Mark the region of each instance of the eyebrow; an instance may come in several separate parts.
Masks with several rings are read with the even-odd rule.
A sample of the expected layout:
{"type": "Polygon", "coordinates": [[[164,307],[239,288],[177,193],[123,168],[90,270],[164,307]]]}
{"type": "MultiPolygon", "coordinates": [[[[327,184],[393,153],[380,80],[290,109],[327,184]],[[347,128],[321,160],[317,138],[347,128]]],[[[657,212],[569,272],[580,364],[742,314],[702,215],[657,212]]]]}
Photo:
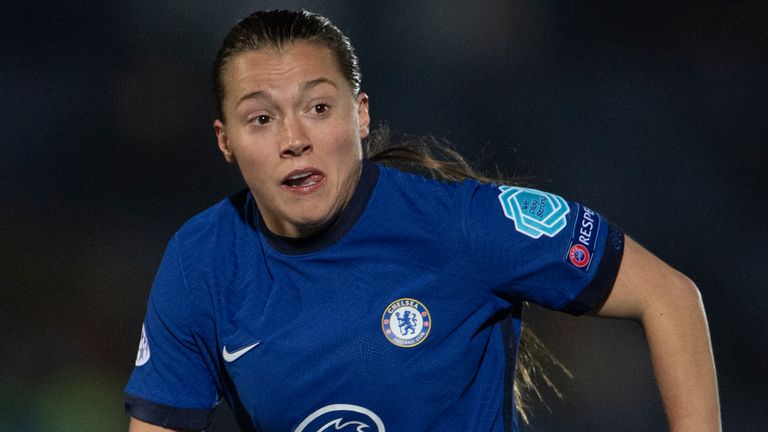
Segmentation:
{"type": "Polygon", "coordinates": [[[332,85],[336,90],[337,88],[336,84],[332,81],[326,78],[321,77],[317,79],[308,81],[304,83],[300,86],[300,91],[304,92],[310,90],[315,87],[323,83],[332,85]]]}
{"type": "MultiPolygon", "coordinates": [[[[338,89],[337,85],[332,81],[326,78],[321,77],[313,80],[307,81],[303,83],[299,86],[299,91],[303,93],[308,91],[319,85],[324,84],[328,84],[337,89],[338,89]]],[[[241,97],[237,102],[236,107],[246,100],[251,99],[269,99],[269,95],[267,91],[262,90],[258,90],[247,94],[241,97]]]]}

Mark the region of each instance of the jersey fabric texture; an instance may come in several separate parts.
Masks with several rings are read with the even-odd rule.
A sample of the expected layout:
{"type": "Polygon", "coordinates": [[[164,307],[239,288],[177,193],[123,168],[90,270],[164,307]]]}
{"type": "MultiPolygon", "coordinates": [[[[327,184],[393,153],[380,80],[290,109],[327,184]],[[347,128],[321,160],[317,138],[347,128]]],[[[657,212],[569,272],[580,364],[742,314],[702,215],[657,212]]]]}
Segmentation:
{"type": "Polygon", "coordinates": [[[306,239],[281,238],[268,231],[248,190],[231,196],[187,222],[170,241],[150,292],[138,361],[126,388],[126,410],[131,416],[163,427],[200,430],[208,426],[216,404],[223,399],[231,406],[242,430],[285,431],[497,431],[518,430],[511,394],[523,301],[579,315],[599,305],[611,291],[623,251],[623,233],[590,209],[545,192],[474,182],[444,183],[366,162],[353,198],[329,228],[306,239]]]}

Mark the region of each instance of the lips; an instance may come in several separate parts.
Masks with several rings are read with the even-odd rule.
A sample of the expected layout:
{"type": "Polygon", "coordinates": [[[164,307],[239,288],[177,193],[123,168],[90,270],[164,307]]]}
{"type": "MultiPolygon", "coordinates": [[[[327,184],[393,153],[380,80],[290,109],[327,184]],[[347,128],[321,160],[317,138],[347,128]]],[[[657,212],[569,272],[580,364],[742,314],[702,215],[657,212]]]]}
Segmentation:
{"type": "Polygon", "coordinates": [[[282,179],[282,187],[292,192],[307,193],[314,191],[324,183],[325,177],[324,173],[322,171],[312,168],[305,168],[292,171],[282,179]]]}

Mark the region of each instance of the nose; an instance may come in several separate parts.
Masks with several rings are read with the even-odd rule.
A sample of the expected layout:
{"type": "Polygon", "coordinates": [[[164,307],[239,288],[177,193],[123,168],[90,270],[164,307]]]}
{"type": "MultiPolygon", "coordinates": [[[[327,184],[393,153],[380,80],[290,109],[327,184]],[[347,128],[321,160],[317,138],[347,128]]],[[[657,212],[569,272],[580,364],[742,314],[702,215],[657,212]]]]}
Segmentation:
{"type": "Polygon", "coordinates": [[[285,124],[285,138],[283,141],[280,151],[281,157],[293,157],[300,156],[305,153],[311,151],[312,146],[303,126],[300,119],[286,119],[285,124]]]}

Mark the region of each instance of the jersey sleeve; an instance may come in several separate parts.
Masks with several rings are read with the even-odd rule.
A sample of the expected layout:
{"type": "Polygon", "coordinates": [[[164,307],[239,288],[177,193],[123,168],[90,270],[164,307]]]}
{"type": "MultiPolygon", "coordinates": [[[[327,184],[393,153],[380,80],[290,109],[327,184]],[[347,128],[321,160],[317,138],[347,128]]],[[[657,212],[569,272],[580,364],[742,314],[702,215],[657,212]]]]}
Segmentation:
{"type": "Polygon", "coordinates": [[[179,240],[177,236],[169,243],[153,284],[149,299],[135,366],[125,390],[125,407],[128,414],[146,422],[169,428],[189,430],[202,430],[208,426],[218,399],[215,368],[203,342],[204,337],[197,328],[199,324],[194,320],[205,319],[205,315],[197,313],[196,301],[188,290],[179,247],[179,240]]]}
{"type": "Polygon", "coordinates": [[[580,315],[600,305],[609,295],[616,277],[623,253],[624,233],[598,213],[579,203],[569,202],[557,195],[529,188],[467,183],[464,229],[471,253],[490,280],[494,295],[514,301],[527,301],[552,309],[580,315]]]}

